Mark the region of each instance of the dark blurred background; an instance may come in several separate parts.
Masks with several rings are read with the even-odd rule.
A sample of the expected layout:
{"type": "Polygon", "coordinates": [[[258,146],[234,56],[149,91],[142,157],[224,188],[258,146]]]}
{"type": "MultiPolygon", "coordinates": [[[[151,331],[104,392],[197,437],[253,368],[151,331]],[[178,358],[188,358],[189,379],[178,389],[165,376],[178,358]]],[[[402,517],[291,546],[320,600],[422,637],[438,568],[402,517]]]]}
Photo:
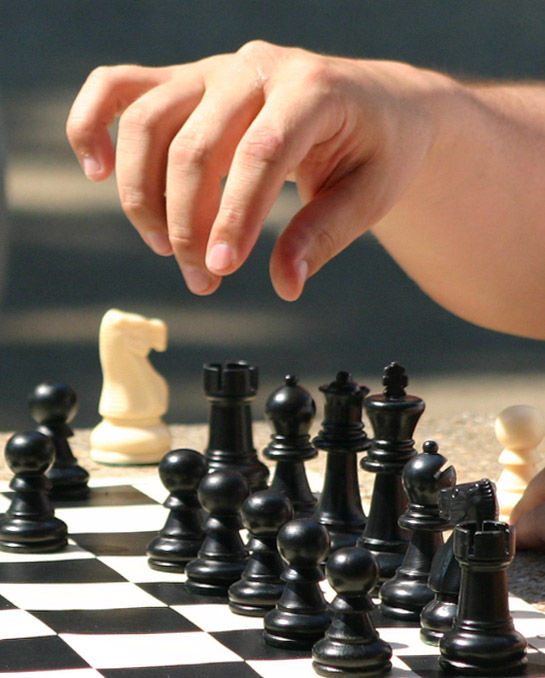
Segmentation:
{"type": "Polygon", "coordinates": [[[545,73],[545,3],[539,0],[442,0],[231,0],[0,0],[0,98],[5,132],[7,213],[1,231],[2,306],[0,316],[0,429],[11,430],[30,426],[25,396],[41,379],[65,379],[80,394],[80,412],[74,423],[80,427],[95,425],[101,377],[96,338],[102,313],[112,307],[162,318],[170,325],[169,351],[152,358],[172,388],[168,421],[191,422],[205,419],[207,407],[201,393],[201,365],[205,362],[246,358],[259,366],[262,379],[261,402],[289,371],[310,387],[332,380],[337,370],[347,369],[374,390],[379,389],[382,366],[394,358],[407,365],[415,392],[425,397],[432,412],[492,412],[501,406],[525,401],[545,408],[545,343],[491,333],[453,317],[422,294],[370,237],[361,238],[311,280],[301,300],[290,305],[274,297],[266,265],[277,232],[298,208],[298,197],[288,187],[272,213],[258,246],[241,271],[225,280],[219,292],[208,298],[195,298],[186,291],[174,261],[157,257],[147,250],[119,210],[113,180],[95,186],[84,179],[64,137],[64,125],[71,102],[88,73],[97,65],[133,62],[150,65],[177,63],[236,48],[253,38],[349,56],[397,59],[477,78],[542,78],[545,73]]]}

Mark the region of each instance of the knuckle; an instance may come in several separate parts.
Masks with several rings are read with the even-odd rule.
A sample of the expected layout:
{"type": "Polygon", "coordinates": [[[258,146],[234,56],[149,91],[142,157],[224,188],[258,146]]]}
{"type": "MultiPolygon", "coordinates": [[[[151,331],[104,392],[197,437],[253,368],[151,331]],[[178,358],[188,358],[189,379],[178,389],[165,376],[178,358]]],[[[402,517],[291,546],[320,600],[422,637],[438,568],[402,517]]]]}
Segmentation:
{"type": "Polygon", "coordinates": [[[121,206],[124,212],[131,221],[139,222],[149,216],[151,211],[146,195],[139,189],[133,187],[119,186],[118,190],[121,206]]]}
{"type": "Polygon", "coordinates": [[[120,135],[127,135],[131,137],[138,136],[143,133],[147,133],[154,128],[157,122],[154,111],[139,100],[137,100],[126,109],[120,119],[119,126],[120,135]]]}
{"type": "Polygon", "coordinates": [[[199,244],[195,236],[188,230],[181,227],[173,227],[169,229],[169,238],[173,249],[179,257],[179,258],[188,263],[196,259],[196,256],[199,248],[199,244]]]}
{"type": "Polygon", "coordinates": [[[275,46],[268,42],[260,39],[256,39],[248,42],[243,45],[237,50],[237,54],[242,58],[251,62],[256,59],[259,59],[264,56],[268,56],[275,46]]]}
{"type": "Polygon", "coordinates": [[[320,252],[321,257],[323,257],[324,261],[327,261],[335,256],[339,249],[337,241],[330,231],[322,227],[317,229],[313,236],[316,242],[316,250],[320,252]]]}
{"type": "Polygon", "coordinates": [[[309,57],[305,54],[299,54],[292,62],[291,67],[299,80],[302,91],[306,92],[307,96],[312,95],[324,98],[329,97],[336,86],[337,77],[336,72],[327,58],[316,56],[309,57]]]}
{"type": "Polygon", "coordinates": [[[212,152],[211,148],[205,137],[200,134],[186,131],[177,135],[170,145],[168,156],[169,164],[191,166],[198,168],[202,168],[208,161],[212,152]]]}
{"type": "Polygon", "coordinates": [[[286,144],[286,140],[284,135],[281,131],[270,128],[263,128],[258,130],[253,131],[241,144],[240,150],[243,157],[260,164],[276,164],[282,155],[286,144]]]}

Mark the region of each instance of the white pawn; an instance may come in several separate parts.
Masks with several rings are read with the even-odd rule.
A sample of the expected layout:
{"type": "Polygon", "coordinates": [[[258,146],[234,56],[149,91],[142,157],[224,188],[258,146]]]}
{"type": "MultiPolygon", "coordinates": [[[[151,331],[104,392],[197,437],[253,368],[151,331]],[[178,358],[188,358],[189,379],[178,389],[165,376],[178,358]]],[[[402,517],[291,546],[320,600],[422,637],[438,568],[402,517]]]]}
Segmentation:
{"type": "Polygon", "coordinates": [[[504,448],[498,459],[504,467],[496,484],[500,516],[500,520],[508,521],[511,511],[522,496],[530,480],[535,476],[539,469],[540,457],[537,448],[545,435],[545,418],[539,411],[532,407],[524,405],[516,405],[504,409],[497,417],[495,423],[495,433],[498,440],[504,448]]]}
{"type": "Polygon", "coordinates": [[[104,420],[92,431],[90,439],[92,459],[102,463],[118,465],[156,463],[169,451],[171,444],[170,433],[162,418],[168,407],[168,387],[165,380],[150,363],[148,357],[151,350],[164,351],[167,345],[167,329],[165,323],[158,319],[149,319],[139,315],[111,309],[103,316],[99,337],[100,358],[103,372],[103,386],[99,404],[99,412],[104,420]]]}

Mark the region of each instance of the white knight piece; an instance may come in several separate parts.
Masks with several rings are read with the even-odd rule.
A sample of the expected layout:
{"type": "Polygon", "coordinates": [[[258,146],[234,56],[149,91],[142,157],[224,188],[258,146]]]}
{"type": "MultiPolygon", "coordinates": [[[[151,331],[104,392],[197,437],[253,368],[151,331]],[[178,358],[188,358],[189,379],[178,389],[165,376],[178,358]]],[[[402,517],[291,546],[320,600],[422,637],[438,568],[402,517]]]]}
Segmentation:
{"type": "Polygon", "coordinates": [[[150,363],[148,356],[151,350],[164,351],[167,345],[167,328],[164,322],[158,319],[150,319],[140,315],[111,309],[103,316],[99,336],[99,347],[103,378],[103,384],[98,410],[103,419],[91,434],[91,457],[97,462],[116,465],[157,463],[170,448],[171,438],[168,428],[162,419],[168,408],[168,386],[165,380],[150,363]]]}

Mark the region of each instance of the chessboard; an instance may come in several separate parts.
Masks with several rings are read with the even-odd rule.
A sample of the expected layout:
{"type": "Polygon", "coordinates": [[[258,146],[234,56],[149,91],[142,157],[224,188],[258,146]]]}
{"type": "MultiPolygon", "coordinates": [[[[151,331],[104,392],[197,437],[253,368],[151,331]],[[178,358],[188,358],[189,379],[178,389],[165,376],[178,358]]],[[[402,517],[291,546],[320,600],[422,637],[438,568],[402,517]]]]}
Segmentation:
{"type": "MultiPolygon", "coordinates": [[[[309,652],[269,647],[262,639],[262,619],[232,614],[224,599],[192,594],[185,588],[185,575],[151,570],[147,564],[146,546],[163,526],[168,512],[162,505],[167,493],[157,477],[128,480],[94,479],[89,497],[81,502],[56,502],[55,514],[69,525],[69,545],[62,551],[50,554],[27,554],[0,552],[0,677],[35,678],[178,678],[242,678],[315,677],[309,652]]],[[[373,616],[381,637],[393,647],[391,678],[432,678],[444,676],[438,665],[438,649],[420,642],[418,624],[386,619],[375,610],[373,616]]],[[[545,615],[519,598],[511,597],[511,611],[517,629],[529,642],[527,676],[545,676],[545,615]]],[[[0,512],[8,509],[11,494],[6,484],[0,485],[0,512]]],[[[332,594],[325,588],[326,598],[332,594]]]]}

